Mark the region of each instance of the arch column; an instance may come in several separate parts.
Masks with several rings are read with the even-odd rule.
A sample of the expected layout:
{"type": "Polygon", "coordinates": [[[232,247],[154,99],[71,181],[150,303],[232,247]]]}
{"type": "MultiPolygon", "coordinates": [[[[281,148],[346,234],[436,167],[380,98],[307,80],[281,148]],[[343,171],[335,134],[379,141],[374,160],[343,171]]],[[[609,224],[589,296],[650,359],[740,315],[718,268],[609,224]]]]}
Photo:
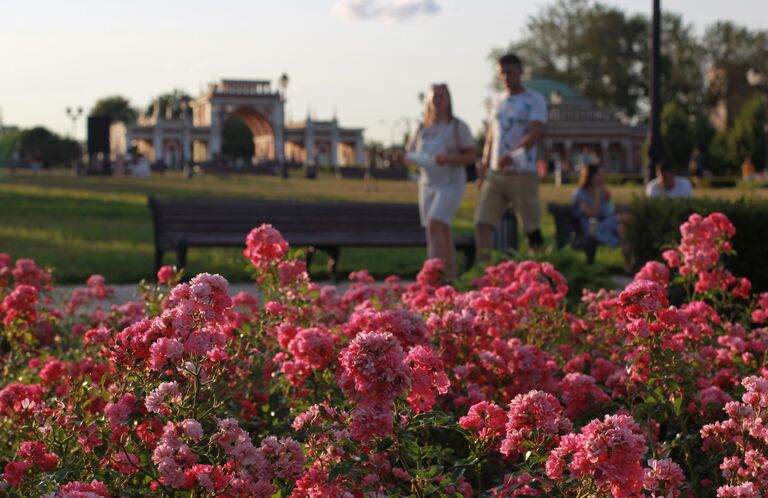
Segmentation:
{"type": "Polygon", "coordinates": [[[334,127],[331,136],[330,156],[331,166],[335,168],[338,166],[338,142],[339,144],[338,128],[334,127]]]}
{"type": "Polygon", "coordinates": [[[314,132],[310,126],[306,126],[304,139],[305,157],[305,165],[309,165],[313,163],[314,158],[315,154],[314,147],[314,132]]]}
{"type": "Polygon", "coordinates": [[[273,137],[274,159],[280,162],[284,161],[285,155],[284,126],[284,105],[282,101],[273,106],[271,114],[271,122],[273,137]]]}
{"type": "Polygon", "coordinates": [[[355,161],[357,166],[362,166],[365,162],[365,155],[364,144],[362,136],[358,132],[355,139],[355,161]]]}
{"type": "Polygon", "coordinates": [[[210,115],[211,121],[210,130],[210,134],[207,147],[207,158],[209,161],[220,155],[222,148],[222,137],[221,114],[218,106],[213,106],[210,115]]]}
{"type": "Polygon", "coordinates": [[[182,165],[186,161],[190,160],[191,148],[192,147],[191,142],[190,131],[186,122],[183,127],[181,145],[182,143],[181,159],[182,165]]]}
{"type": "Polygon", "coordinates": [[[161,126],[156,125],[153,130],[153,140],[152,138],[153,154],[154,154],[153,161],[156,165],[162,159],[163,155],[163,135],[161,126]]]}

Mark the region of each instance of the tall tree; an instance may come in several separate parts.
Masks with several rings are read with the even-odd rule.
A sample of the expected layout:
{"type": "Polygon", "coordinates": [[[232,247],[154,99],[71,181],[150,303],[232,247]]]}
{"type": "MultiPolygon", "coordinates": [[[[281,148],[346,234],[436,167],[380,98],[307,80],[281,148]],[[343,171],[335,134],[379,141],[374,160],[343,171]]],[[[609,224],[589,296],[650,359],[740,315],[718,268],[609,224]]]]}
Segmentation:
{"type": "Polygon", "coordinates": [[[661,131],[665,155],[668,161],[679,170],[683,170],[686,166],[692,150],[694,146],[694,130],[688,114],[680,105],[672,100],[664,105],[661,115],[661,131]]]}
{"type": "Polygon", "coordinates": [[[739,164],[748,157],[759,167],[765,166],[766,154],[766,126],[768,122],[768,103],[764,96],[756,96],[744,104],[731,129],[728,136],[729,159],[734,164],[739,164]]]}
{"type": "Polygon", "coordinates": [[[159,113],[160,117],[166,117],[170,114],[171,118],[178,118],[181,114],[183,108],[188,106],[192,98],[186,91],[176,88],[170,92],[162,94],[154,98],[148,107],[146,113],[151,116],[155,110],[155,105],[159,105],[159,113]]]}
{"type": "Polygon", "coordinates": [[[113,122],[117,122],[121,121],[127,123],[131,123],[135,122],[138,114],[136,109],[132,107],[127,98],[117,95],[100,98],[89,112],[89,116],[94,117],[109,117],[113,122]]]}
{"type": "Polygon", "coordinates": [[[22,158],[39,153],[44,161],[49,164],[58,164],[78,159],[80,152],[79,144],[75,140],[68,138],[63,138],[44,127],[36,127],[31,129],[23,130],[20,135],[19,140],[19,145],[20,153],[22,158]]]}
{"type": "Polygon", "coordinates": [[[763,30],[757,31],[751,31],[747,27],[738,25],[730,21],[719,21],[706,28],[702,41],[706,59],[707,65],[728,64],[751,67],[764,74],[768,74],[768,31],[763,30]]]}
{"type": "MultiPolygon", "coordinates": [[[[647,94],[650,18],[642,15],[629,15],[617,8],[586,0],[557,0],[528,19],[523,37],[510,45],[510,50],[517,52],[524,60],[532,75],[552,78],[572,86],[598,106],[612,108],[629,117],[637,116],[646,105],[647,94]]],[[[664,13],[662,29],[663,42],[662,57],[663,100],[676,100],[687,108],[703,98],[703,73],[701,65],[701,49],[690,24],[685,24],[679,15],[664,13]]],[[[491,55],[498,55],[502,50],[497,49],[491,55]]]]}
{"type": "Polygon", "coordinates": [[[673,101],[681,104],[686,112],[691,113],[704,102],[705,70],[703,63],[704,51],[694,32],[694,28],[690,23],[686,23],[680,15],[668,12],[664,12],[662,16],[662,42],[661,46],[662,58],[661,76],[662,80],[662,102],[668,102],[673,101]]]}

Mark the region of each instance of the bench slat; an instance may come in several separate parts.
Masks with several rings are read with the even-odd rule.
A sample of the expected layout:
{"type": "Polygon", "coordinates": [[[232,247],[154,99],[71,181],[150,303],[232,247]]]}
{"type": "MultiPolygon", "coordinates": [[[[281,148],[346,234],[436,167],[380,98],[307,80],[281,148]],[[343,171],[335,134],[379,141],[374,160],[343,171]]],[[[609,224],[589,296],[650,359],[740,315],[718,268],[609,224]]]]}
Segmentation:
{"type": "MultiPolygon", "coordinates": [[[[427,244],[424,229],[420,225],[418,206],[414,204],[397,204],[354,202],[310,202],[245,200],[187,199],[159,200],[150,196],[149,205],[153,216],[156,246],[156,264],[159,268],[164,250],[177,250],[180,263],[184,261],[187,247],[245,246],[245,239],[250,230],[264,223],[269,223],[279,230],[289,244],[299,247],[339,248],[344,246],[373,247],[423,246],[427,244]]],[[[472,253],[475,241],[470,235],[455,238],[456,247],[472,253]]]]}

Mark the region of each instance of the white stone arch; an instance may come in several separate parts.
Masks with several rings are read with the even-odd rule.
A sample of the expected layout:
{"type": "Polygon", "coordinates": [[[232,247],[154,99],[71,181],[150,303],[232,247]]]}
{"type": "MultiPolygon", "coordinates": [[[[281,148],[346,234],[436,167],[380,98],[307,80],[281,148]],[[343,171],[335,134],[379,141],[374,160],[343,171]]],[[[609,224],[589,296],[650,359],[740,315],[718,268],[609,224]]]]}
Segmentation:
{"type": "Polygon", "coordinates": [[[284,102],[282,97],[277,91],[273,91],[269,81],[249,80],[223,80],[218,83],[210,85],[207,91],[200,96],[193,104],[193,121],[196,126],[207,126],[211,130],[208,145],[209,156],[214,157],[221,153],[222,140],[221,133],[224,122],[236,115],[242,118],[254,134],[254,146],[263,147],[269,142],[267,156],[271,159],[282,159],[284,155],[284,102]]]}

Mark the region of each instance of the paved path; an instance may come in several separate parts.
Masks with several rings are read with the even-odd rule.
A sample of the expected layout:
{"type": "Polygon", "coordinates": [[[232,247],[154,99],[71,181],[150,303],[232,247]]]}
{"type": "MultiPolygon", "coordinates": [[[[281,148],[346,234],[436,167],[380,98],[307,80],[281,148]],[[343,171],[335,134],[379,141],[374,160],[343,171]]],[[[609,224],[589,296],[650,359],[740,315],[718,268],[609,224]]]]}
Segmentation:
{"type": "MultiPolygon", "coordinates": [[[[114,296],[112,302],[117,303],[123,303],[138,298],[136,290],[138,284],[118,284],[112,285],[107,282],[107,285],[115,289],[114,296]]],[[[233,296],[243,291],[256,294],[256,287],[254,283],[241,282],[239,283],[229,283],[229,293],[233,296]]],[[[611,276],[617,289],[622,289],[632,280],[631,277],[620,275],[611,276]]],[[[55,294],[61,295],[68,294],[75,288],[80,287],[84,287],[84,285],[59,285],[55,287],[55,294]]],[[[335,284],[339,294],[343,294],[348,288],[351,282],[346,281],[335,284]]],[[[323,281],[317,283],[322,286],[334,284],[329,281],[323,281]]],[[[404,284],[409,283],[406,280],[404,284]]]]}
{"type": "MultiPolygon", "coordinates": [[[[110,303],[124,303],[138,298],[137,288],[138,284],[111,284],[107,281],[107,286],[113,288],[115,291],[112,298],[110,298],[110,303]]],[[[242,283],[229,283],[229,294],[232,296],[244,291],[252,294],[257,294],[257,289],[255,283],[240,282],[242,283]]],[[[85,287],[85,285],[56,285],[54,288],[54,299],[58,299],[59,296],[68,296],[73,289],[85,287]]],[[[336,284],[337,292],[341,293],[345,292],[349,286],[349,281],[336,284]]],[[[333,285],[330,281],[317,282],[322,286],[327,285],[333,285]]]]}

